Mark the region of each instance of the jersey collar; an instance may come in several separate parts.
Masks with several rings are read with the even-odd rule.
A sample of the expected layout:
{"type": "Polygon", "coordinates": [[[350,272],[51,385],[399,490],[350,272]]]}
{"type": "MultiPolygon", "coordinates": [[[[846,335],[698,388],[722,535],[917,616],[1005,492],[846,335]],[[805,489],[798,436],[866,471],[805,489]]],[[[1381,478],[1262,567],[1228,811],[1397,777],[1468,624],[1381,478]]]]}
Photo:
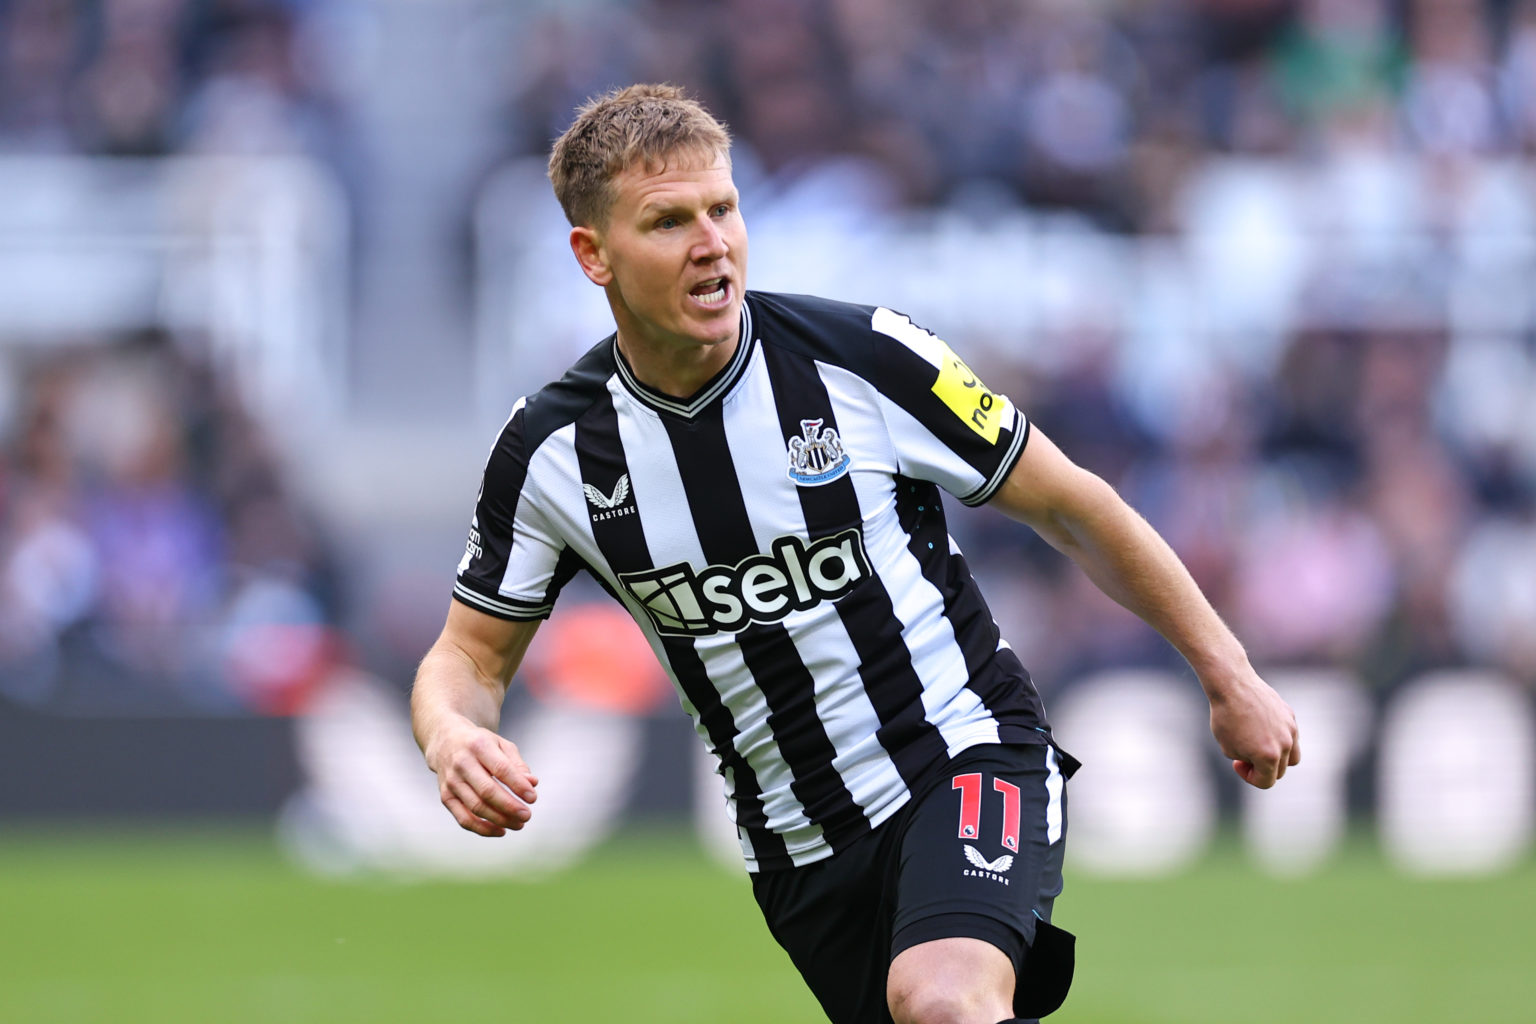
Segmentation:
{"type": "Polygon", "coordinates": [[[741,309],[741,321],[737,347],[728,363],[689,399],[681,399],[667,395],[641,382],[635,375],[618,347],[616,333],[611,343],[618,375],[624,387],[640,402],[656,410],[689,419],[694,418],[713,401],[727,393],[742,376],[749,361],[754,343],[752,317],[748,300],[744,297],[741,309]]]}

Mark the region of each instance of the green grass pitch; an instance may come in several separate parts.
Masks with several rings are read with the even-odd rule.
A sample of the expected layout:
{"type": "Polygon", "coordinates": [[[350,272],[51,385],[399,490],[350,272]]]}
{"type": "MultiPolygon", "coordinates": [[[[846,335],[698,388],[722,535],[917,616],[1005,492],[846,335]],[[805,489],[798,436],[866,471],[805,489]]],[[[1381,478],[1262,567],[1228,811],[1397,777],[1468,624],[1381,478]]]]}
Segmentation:
{"type": "MultiPolygon", "coordinates": [[[[715,866],[681,838],[642,833],[615,841],[572,870],[535,882],[425,883],[373,878],[337,881],[311,878],[287,864],[268,838],[246,834],[40,833],[0,824],[0,1020],[11,1024],[185,1022],[317,1024],[496,1021],[524,1024],[720,1024],[810,1024],[824,1020],[758,919],[745,879],[715,866]]],[[[1071,875],[1056,920],[1080,934],[1078,975],[1071,998],[1052,1024],[1353,1024],[1461,1021],[1477,1024],[1536,1022],[1536,862],[1492,879],[1416,882],[1391,873],[1367,843],[1357,843],[1321,874],[1293,882],[1264,878],[1230,845],[1219,846],[1197,869],[1168,880],[1110,882],[1071,875]]]]}

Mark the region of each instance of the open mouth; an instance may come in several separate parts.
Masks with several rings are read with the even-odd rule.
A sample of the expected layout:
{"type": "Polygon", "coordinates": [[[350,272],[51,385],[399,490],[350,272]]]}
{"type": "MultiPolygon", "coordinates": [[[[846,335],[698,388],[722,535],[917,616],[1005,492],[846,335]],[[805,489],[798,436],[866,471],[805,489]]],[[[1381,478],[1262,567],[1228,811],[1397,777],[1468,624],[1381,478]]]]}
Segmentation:
{"type": "Polygon", "coordinates": [[[708,308],[719,308],[728,302],[730,294],[730,288],[729,281],[725,278],[721,277],[704,281],[692,288],[689,294],[698,304],[708,308]]]}

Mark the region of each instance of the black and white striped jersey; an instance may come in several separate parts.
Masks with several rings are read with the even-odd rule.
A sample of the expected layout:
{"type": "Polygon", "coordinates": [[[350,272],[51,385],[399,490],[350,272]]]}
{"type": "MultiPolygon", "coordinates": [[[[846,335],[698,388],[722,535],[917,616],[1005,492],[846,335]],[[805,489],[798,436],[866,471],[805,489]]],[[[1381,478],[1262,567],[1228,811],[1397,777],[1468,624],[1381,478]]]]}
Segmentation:
{"type": "Polygon", "coordinates": [[[982,742],[1046,742],[1044,714],[1029,675],[1004,641],[945,523],[939,487],[972,506],[988,501],[1018,460],[1030,425],[1006,397],[986,389],[942,340],[889,309],[749,291],[738,345],[730,363],[688,401],[667,396],[637,381],[610,335],[561,378],[516,405],[489,458],[454,593],[458,601],[497,617],[528,620],[549,616],[562,586],[583,568],[631,611],[718,762],[750,871],[810,863],[832,854],[889,817],[952,755],[982,742]]]}

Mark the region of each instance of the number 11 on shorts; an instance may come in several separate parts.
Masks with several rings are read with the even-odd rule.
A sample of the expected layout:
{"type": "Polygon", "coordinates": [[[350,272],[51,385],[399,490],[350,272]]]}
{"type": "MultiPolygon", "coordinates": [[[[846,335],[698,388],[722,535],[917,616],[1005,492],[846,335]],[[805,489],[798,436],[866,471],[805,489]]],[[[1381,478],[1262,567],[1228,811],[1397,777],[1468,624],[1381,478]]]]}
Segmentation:
{"type": "MultiPolygon", "coordinates": [[[[961,806],[958,834],[961,839],[977,839],[979,834],[983,777],[981,773],[969,773],[953,777],[952,788],[961,790],[961,806]]],[[[1020,829],[1020,791],[1018,786],[998,778],[993,783],[994,790],[1002,794],[1004,807],[1002,846],[1016,853],[1019,847],[1020,829]]]]}

